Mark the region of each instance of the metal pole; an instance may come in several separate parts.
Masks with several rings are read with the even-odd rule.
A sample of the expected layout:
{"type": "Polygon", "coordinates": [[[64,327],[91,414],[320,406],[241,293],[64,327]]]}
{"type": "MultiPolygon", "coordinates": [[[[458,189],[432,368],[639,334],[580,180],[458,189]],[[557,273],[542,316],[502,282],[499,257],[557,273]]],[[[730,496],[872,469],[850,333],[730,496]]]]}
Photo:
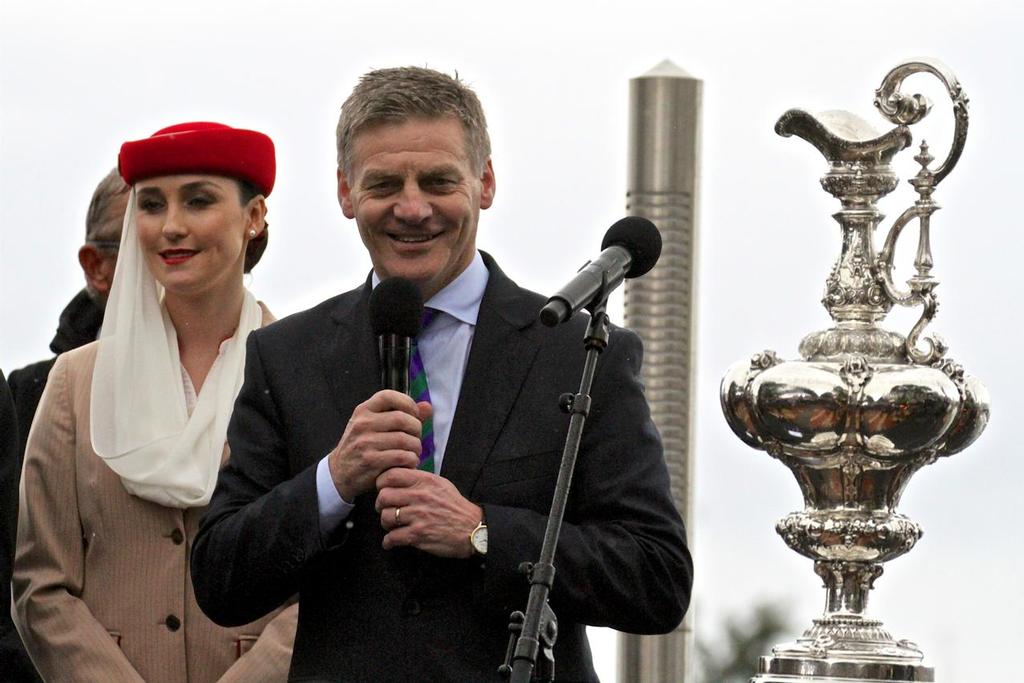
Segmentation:
{"type": "MultiPolygon", "coordinates": [[[[630,80],[629,163],[626,212],[651,219],[662,232],[663,250],[657,266],[643,278],[627,281],[625,289],[625,324],[641,335],[645,349],[643,377],[653,418],[661,434],[675,502],[688,527],[691,541],[693,536],[693,427],[693,390],[695,386],[696,242],[700,121],[703,83],[666,59],[645,75],[630,80]]],[[[661,636],[620,635],[619,649],[619,683],[680,682],[691,680],[693,649],[693,608],[677,631],[661,636]]]]}

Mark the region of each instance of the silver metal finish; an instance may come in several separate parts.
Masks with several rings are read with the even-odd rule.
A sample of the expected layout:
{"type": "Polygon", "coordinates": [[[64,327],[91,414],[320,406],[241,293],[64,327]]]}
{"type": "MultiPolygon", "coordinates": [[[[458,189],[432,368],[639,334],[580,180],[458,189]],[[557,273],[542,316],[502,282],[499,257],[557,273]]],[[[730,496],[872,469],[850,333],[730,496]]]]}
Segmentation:
{"type": "Polygon", "coordinates": [[[805,508],[780,520],[775,528],[790,548],[811,559],[826,590],[825,612],[797,641],[774,647],[771,656],[762,657],[754,683],[826,681],[886,682],[935,681],[919,647],[907,640],[896,640],[866,611],[870,589],[883,570],[882,563],[908,552],[923,534],[918,524],[894,511],[910,478],[920,467],[965,449],[981,434],[989,418],[989,401],[985,387],[945,355],[947,347],[938,337],[923,335],[937,308],[929,234],[936,187],[957,164],[967,136],[967,99],[949,68],[934,60],[915,60],[892,69],[876,92],[875,106],[896,127],[882,134],[852,113],[787,111],[775,126],[779,135],[801,137],[820,151],[830,165],[820,184],[840,201],[841,209],[834,216],[842,231],[842,251],[827,280],[823,302],[835,324],[829,329],[807,335],[800,344],[801,360],[783,361],[769,350],[731,368],[722,382],[721,401],[728,423],[745,444],[766,451],[792,469],[803,494],[805,508]],[[909,126],[926,116],[932,105],[921,95],[906,96],[899,89],[905,77],[918,72],[933,74],[943,82],[952,100],[955,122],[952,148],[937,169],[925,141],[914,158],[922,168],[910,182],[919,197],[891,226],[880,253],[875,251],[874,233],[883,218],[875,203],[898,185],[889,162],[912,142],[909,126]],[[919,231],[914,273],[902,290],[893,282],[893,254],[904,229],[916,218],[919,231]],[[879,326],[893,305],[921,307],[921,317],[906,337],[879,326]]]}
{"type": "MultiPolygon", "coordinates": [[[[698,186],[700,117],[702,82],[666,60],[630,84],[629,168],[627,202],[628,214],[648,217],[659,227],[664,242],[660,261],[645,277],[625,281],[625,324],[637,332],[644,341],[645,353],[643,372],[647,398],[663,440],[665,456],[671,476],[673,497],[683,518],[692,528],[693,468],[691,456],[693,440],[694,347],[696,240],[696,201],[698,186]]],[[[661,636],[621,635],[618,679],[624,683],[689,680],[693,649],[693,610],[674,633],[661,636]]]]}

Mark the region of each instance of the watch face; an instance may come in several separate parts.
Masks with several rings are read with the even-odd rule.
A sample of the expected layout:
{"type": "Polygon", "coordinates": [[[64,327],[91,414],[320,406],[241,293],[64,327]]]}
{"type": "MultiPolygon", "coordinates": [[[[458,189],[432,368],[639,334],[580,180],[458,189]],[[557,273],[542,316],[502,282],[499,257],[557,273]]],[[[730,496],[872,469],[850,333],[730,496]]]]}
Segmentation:
{"type": "Polygon", "coordinates": [[[488,546],[488,535],[486,526],[480,526],[472,533],[471,540],[474,550],[480,554],[486,554],[488,546]]]}

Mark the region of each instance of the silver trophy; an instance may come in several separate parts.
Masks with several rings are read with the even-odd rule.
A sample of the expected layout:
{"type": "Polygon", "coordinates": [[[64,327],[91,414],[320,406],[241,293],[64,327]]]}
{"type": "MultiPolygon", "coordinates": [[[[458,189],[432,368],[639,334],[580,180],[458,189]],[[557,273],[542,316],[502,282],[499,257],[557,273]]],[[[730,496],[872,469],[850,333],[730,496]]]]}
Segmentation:
{"type": "Polygon", "coordinates": [[[937,60],[923,59],[900,64],[886,75],[875,95],[874,106],[895,127],[881,134],[862,118],[843,110],[813,114],[793,108],[776,123],[777,134],[803,138],[823,154],[829,166],[820,184],[842,204],[834,216],[842,230],[842,251],[827,280],[823,302],[834,322],[831,328],[805,336],[800,345],[801,360],[784,361],[768,350],[730,368],[721,385],[722,407],[730,427],[749,446],[766,451],[792,469],[804,497],[805,508],[780,519],[775,529],[792,549],[811,559],[827,590],[824,614],[796,641],[774,647],[771,656],[762,656],[753,683],[808,681],[934,681],[934,668],[924,665],[922,651],[910,640],[896,639],[866,613],[869,591],[883,571],[882,563],[908,552],[922,535],[920,525],[894,511],[911,476],[923,466],[963,450],[979,436],[988,422],[989,401],[985,387],[945,354],[948,347],[936,336],[923,334],[938,309],[929,236],[936,187],[952,171],[964,147],[968,125],[967,98],[953,73],[937,60]],[[880,251],[876,251],[874,233],[883,218],[876,201],[896,188],[898,181],[889,162],[912,142],[910,127],[927,115],[932,105],[923,95],[906,95],[899,90],[907,76],[924,72],[939,78],[952,100],[955,123],[952,147],[938,168],[925,141],[914,158],[922,168],[910,180],[918,199],[893,222],[880,251]],[[903,230],[915,220],[919,231],[914,274],[901,289],[893,280],[893,256],[903,230]],[[922,309],[919,319],[906,337],[880,325],[894,304],[922,309]]]}

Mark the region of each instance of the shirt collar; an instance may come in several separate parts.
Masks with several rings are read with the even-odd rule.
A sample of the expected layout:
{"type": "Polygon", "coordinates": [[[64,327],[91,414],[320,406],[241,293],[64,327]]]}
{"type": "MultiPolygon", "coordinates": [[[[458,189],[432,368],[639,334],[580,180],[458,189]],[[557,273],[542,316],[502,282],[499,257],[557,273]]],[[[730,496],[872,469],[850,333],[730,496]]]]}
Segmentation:
{"type": "MultiPolygon", "coordinates": [[[[425,306],[444,312],[466,324],[476,325],[480,306],[489,277],[489,272],[478,250],[474,256],[469,266],[452,281],[427,301],[425,306]]],[[[375,288],[380,282],[380,277],[373,271],[371,284],[375,288]]]]}

